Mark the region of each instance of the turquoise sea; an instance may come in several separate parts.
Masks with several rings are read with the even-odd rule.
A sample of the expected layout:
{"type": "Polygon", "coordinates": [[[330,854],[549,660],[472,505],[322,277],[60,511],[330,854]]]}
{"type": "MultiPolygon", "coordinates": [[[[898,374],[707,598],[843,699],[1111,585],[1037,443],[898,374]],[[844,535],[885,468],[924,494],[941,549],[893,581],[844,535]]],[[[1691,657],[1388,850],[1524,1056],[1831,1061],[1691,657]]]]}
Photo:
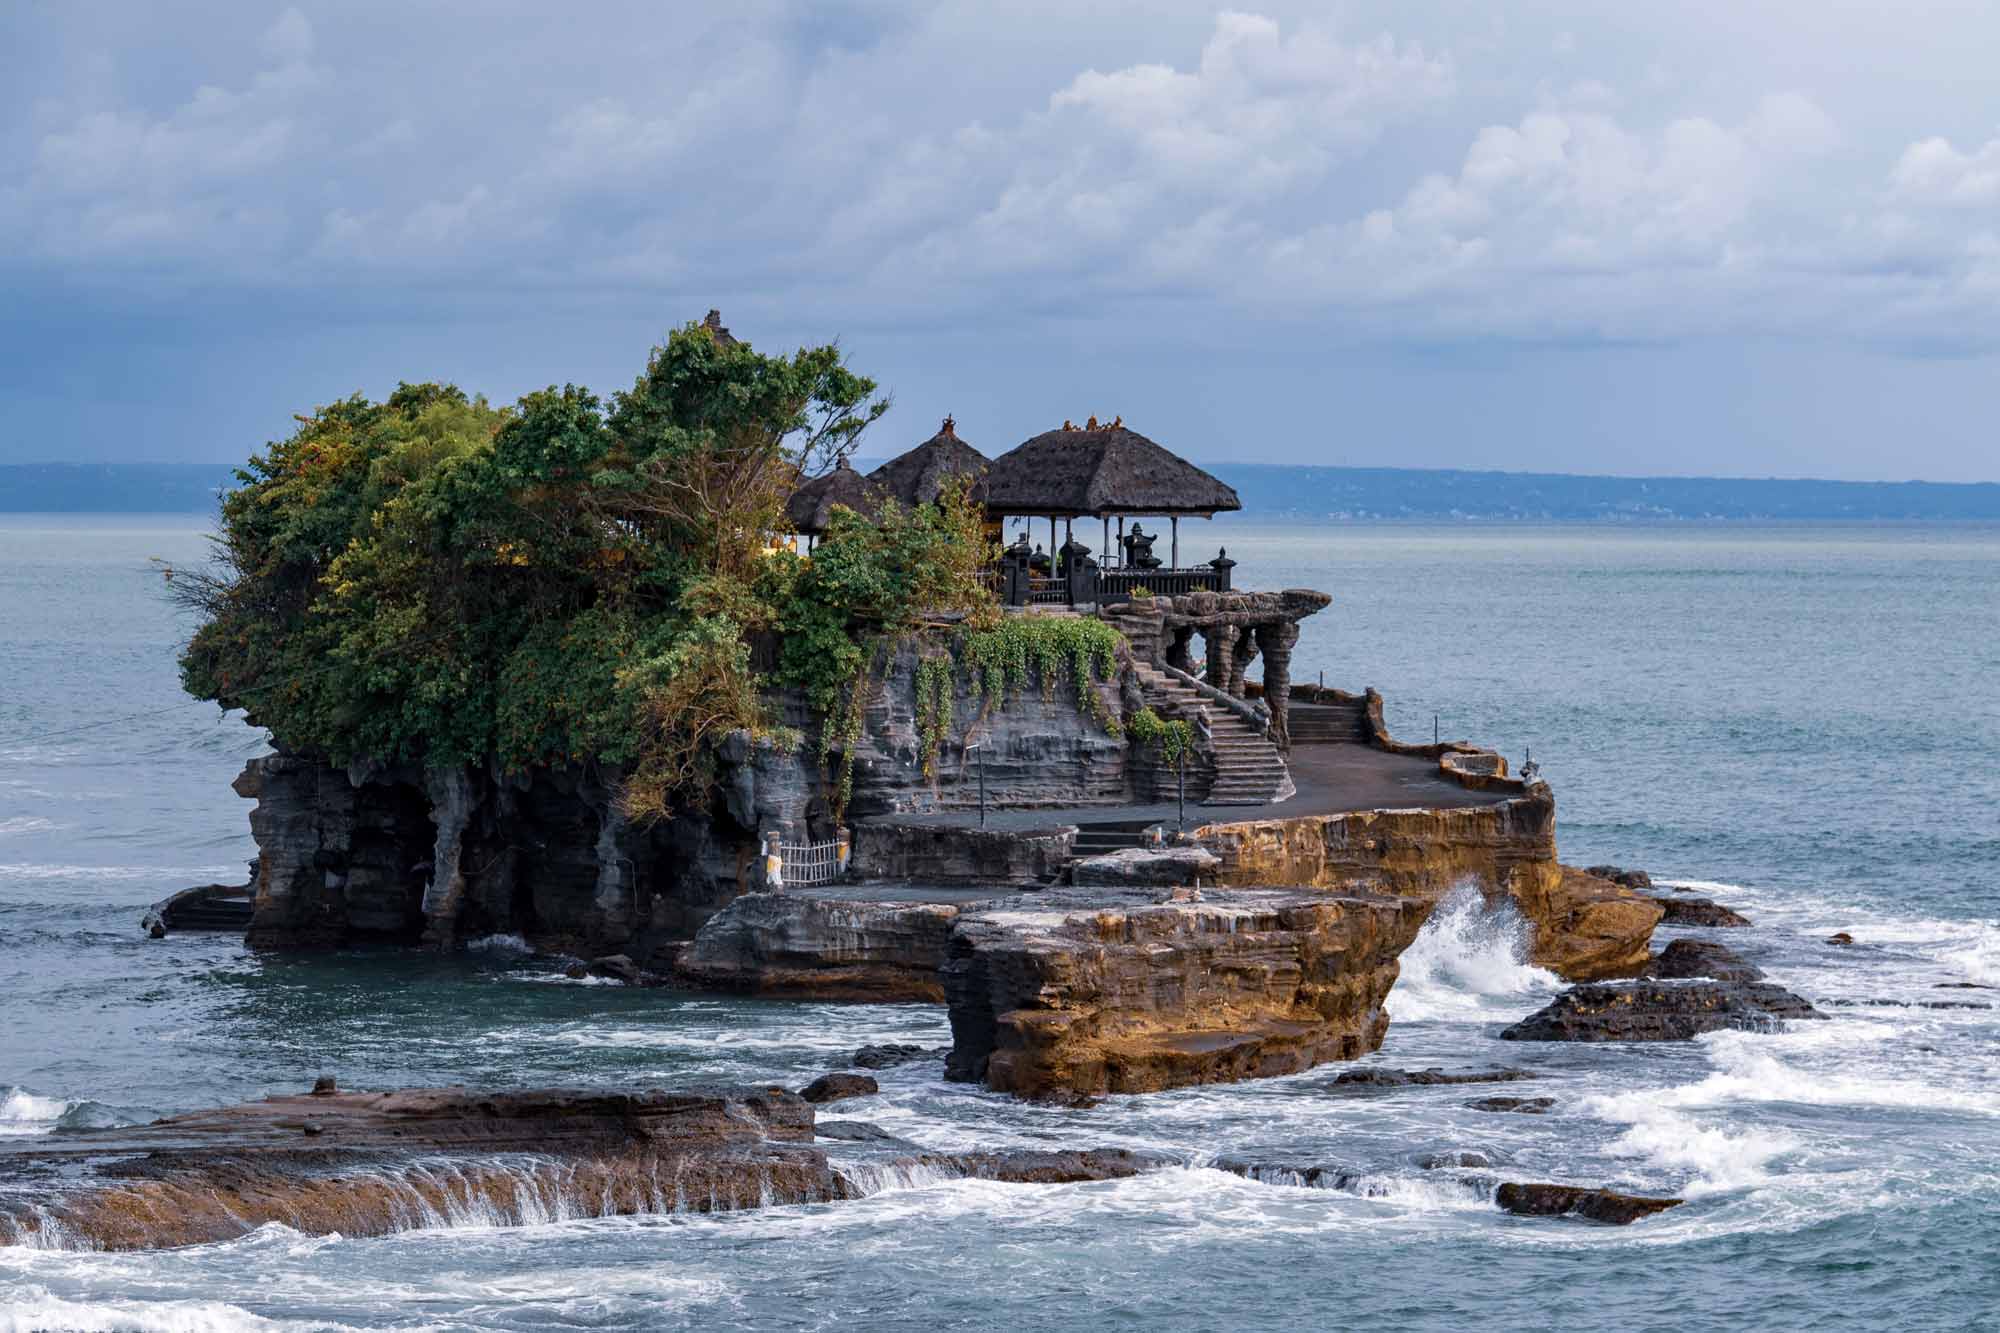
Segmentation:
{"type": "MultiPolygon", "coordinates": [[[[1721,1033],[1679,1047],[1537,1047],[1494,1038],[1559,987],[1519,959],[1519,924],[1456,902],[1406,956],[1382,1066],[1525,1064],[1557,1106],[1542,1117],[1477,1112],[1463,1087],[1336,1092],[1330,1068],[1284,1079],[1107,1101],[1088,1112],[1025,1107],[906,1065],[841,1112],[929,1146],[1126,1144],[1168,1150],[1189,1165],[1129,1181],[1053,1188],[956,1181],[889,1189],[861,1202],[709,1217],[586,1218],[515,1229],[440,1227],[380,1239],[314,1238],[271,1226],[230,1244],[120,1256],[0,1247],[0,1328],[1367,1328],[2000,1329],[2000,1010],[1921,1008],[1940,996],[2000,1003],[2000,992],[1935,989],[1946,982],[2000,986],[2000,525],[1273,527],[1183,525],[1184,550],[1227,543],[1241,587],[1317,586],[1335,601],[1305,628],[1293,675],[1383,690],[1398,735],[1466,737],[1541,763],[1558,796],[1564,859],[1636,866],[1736,905],[1757,923],[1726,941],[1834,1017],[1778,1034],[1721,1033]],[[1506,1175],[1684,1194],[1688,1205],[1627,1229],[1510,1217],[1472,1183],[1417,1169],[1417,1157],[1452,1148],[1489,1154],[1506,1175]],[[1220,1157],[1349,1167],[1341,1190],[1263,1184],[1203,1166],[1220,1157]]],[[[263,735],[177,693],[173,653],[190,628],[165,602],[147,557],[197,558],[204,524],[191,517],[0,516],[0,1135],[65,1133],[309,1085],[323,1071],[347,1085],[806,1081],[864,1042],[948,1040],[939,1009],[750,1002],[576,983],[503,937],[444,960],[401,951],[264,959],[219,936],[142,937],[140,914],[170,890],[240,874],[253,849],[231,780],[263,735]]]]}

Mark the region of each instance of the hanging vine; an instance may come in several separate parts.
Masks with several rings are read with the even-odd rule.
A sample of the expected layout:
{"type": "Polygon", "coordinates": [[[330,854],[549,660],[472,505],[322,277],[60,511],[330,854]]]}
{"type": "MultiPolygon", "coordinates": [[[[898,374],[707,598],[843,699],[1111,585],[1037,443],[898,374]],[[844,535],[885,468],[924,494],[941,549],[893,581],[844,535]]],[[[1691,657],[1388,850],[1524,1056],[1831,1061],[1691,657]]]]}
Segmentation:
{"type": "Polygon", "coordinates": [[[1193,726],[1184,719],[1164,720],[1149,706],[1140,709],[1127,720],[1128,731],[1133,742],[1140,746],[1157,744],[1163,761],[1170,768],[1175,767],[1193,750],[1193,726]]]}
{"type": "Polygon", "coordinates": [[[916,675],[916,698],[915,719],[922,760],[922,771],[925,777],[935,780],[937,761],[944,741],[951,731],[954,719],[956,663],[949,652],[921,658],[916,675]]]}
{"type": "Polygon", "coordinates": [[[1075,687],[1080,703],[1109,735],[1118,736],[1124,732],[1119,720],[1106,706],[1096,684],[1115,675],[1121,634],[1103,621],[1080,617],[1014,616],[994,628],[964,635],[958,648],[974,672],[989,709],[1002,706],[1009,695],[1032,676],[1039,682],[1044,700],[1052,699],[1057,682],[1067,677],[1075,687]]]}
{"type": "Polygon", "coordinates": [[[835,784],[833,813],[836,820],[843,816],[852,794],[854,758],[865,720],[872,665],[878,656],[881,640],[873,640],[865,647],[860,656],[860,663],[853,679],[848,685],[839,710],[824,719],[821,728],[818,758],[822,771],[827,766],[834,748],[839,747],[841,758],[835,784]]]}

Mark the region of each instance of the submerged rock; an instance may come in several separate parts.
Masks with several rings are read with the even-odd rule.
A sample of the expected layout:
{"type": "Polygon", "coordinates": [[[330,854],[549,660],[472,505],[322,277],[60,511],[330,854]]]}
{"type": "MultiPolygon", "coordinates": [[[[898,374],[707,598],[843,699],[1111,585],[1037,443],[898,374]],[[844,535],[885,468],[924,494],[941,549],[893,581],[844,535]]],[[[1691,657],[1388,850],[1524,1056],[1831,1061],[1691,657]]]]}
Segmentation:
{"type": "Polygon", "coordinates": [[[876,1079],[866,1075],[838,1072],[822,1075],[804,1087],[799,1094],[804,1101],[815,1105],[875,1094],[880,1090],[876,1079]]]}
{"type": "Polygon", "coordinates": [[[815,1124],[815,1137],[839,1141],[908,1145],[908,1141],[868,1122],[838,1120],[821,1120],[815,1124]]]}
{"type": "Polygon", "coordinates": [[[1417,1159],[1417,1166],[1426,1170],[1490,1168],[1494,1162],[1485,1154],[1472,1151],[1460,1150],[1451,1152],[1428,1154],[1417,1159]]]}
{"type": "Polygon", "coordinates": [[[657,984],[659,979],[638,966],[631,958],[621,954],[593,958],[585,967],[585,974],[589,976],[620,981],[628,985],[640,985],[657,984]]]}
{"type": "Polygon", "coordinates": [[[1653,886],[1653,881],[1645,871],[1628,869],[1613,865],[1599,865],[1586,868],[1586,873],[1611,881],[1629,889],[1639,891],[1650,890],[1653,886]]]}
{"type": "Polygon", "coordinates": [[[1649,962],[1641,976],[1654,979],[1682,979],[1702,977],[1723,981],[1753,982],[1764,979],[1763,972],[1726,946],[1705,940],[1681,939],[1672,942],[1649,962]]]}
{"type": "Polygon", "coordinates": [[[1702,1033],[1725,1029],[1768,1030],[1779,1020],[1824,1018],[1807,1000],[1771,983],[1685,982],[1629,982],[1578,986],[1563,993],[1545,1007],[1500,1032],[1502,1040],[1597,1042],[1689,1040],[1702,1033]]]}
{"type": "Polygon", "coordinates": [[[1852,947],[1856,942],[1849,932],[1841,931],[1826,939],[1826,944],[1842,947],[1852,947]]]}
{"type": "Polygon", "coordinates": [[[841,1067],[847,1067],[879,1070],[919,1061],[945,1058],[951,1050],[951,1046],[925,1047],[902,1043],[888,1043],[861,1047],[841,1067]]]}
{"type": "Polygon", "coordinates": [[[1482,1111],[1530,1114],[1544,1114],[1555,1106],[1555,1099],[1551,1097],[1518,1098],[1499,1096],[1479,1099],[1465,1103],[1468,1108],[1482,1111]]]}
{"type": "Polygon", "coordinates": [[[1575,1216],[1606,1224],[1625,1225],[1682,1204],[1684,1200],[1677,1198],[1659,1198],[1629,1195],[1608,1190],[1543,1183],[1510,1183],[1500,1185],[1495,1194],[1495,1203],[1506,1211],[1525,1216],[1575,1216]]]}
{"type": "Polygon", "coordinates": [[[1753,923],[1746,917],[1732,909],[1707,898],[1682,896],[1658,896],[1651,899],[1663,909],[1662,924],[1681,927],[1726,928],[1748,927],[1753,923]]]}
{"type": "Polygon", "coordinates": [[[1328,1060],[1352,1059],[1378,1048],[1389,1022],[1382,1003],[1398,974],[1396,959],[1417,935],[1424,904],[1412,900],[1295,889],[1207,890],[1203,901],[1157,901],[1153,895],[1109,890],[1059,890],[1013,907],[967,911],[956,924],[942,976],[955,1037],[946,1077],[1030,1098],[1073,1099],[1292,1073],[1328,1060]]]}
{"type": "Polygon", "coordinates": [[[1424,1086],[1516,1081],[1535,1079],[1539,1075],[1523,1069],[1504,1067],[1487,1070],[1448,1073],[1436,1068],[1415,1071],[1375,1068],[1345,1071],[1334,1080],[1335,1086],[1361,1086],[1384,1087],[1424,1086]]]}

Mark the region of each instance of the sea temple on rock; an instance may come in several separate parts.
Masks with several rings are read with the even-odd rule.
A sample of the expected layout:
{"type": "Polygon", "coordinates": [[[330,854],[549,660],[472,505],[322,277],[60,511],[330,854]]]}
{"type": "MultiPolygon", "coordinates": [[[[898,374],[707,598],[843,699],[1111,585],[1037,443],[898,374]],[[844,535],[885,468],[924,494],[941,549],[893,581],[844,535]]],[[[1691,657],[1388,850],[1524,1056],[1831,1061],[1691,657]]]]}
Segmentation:
{"type": "MultiPolygon", "coordinates": [[[[1040,433],[989,460],[948,417],[933,436],[864,475],[842,457],[792,492],[776,548],[809,568],[846,526],[951,502],[976,506],[990,554],[982,616],[944,617],[870,642],[853,685],[833,712],[774,682],[764,685],[780,728],[722,736],[705,793],[662,818],[634,817],[616,764],[586,761],[529,767],[329,761],[291,750],[250,761],[238,781],[260,852],[248,887],[193,891],[155,911],[162,933],[236,918],[259,948],[320,948],[374,940],[440,948],[503,932],[625,979],[778,996],[947,1002],[955,1031],[949,1076],[1028,1096],[1081,1097],[1286,1072],[1374,1050],[1385,1031],[1398,957],[1434,907],[1457,888],[1510,904],[1531,924],[1533,960],[1576,980],[1629,974],[1644,964],[1660,905],[1624,885],[1558,864],[1551,789],[1513,775],[1501,755],[1466,742],[1402,743],[1387,733],[1380,694],[1294,683],[1292,658],[1302,632],[1329,634],[1326,592],[1268,587],[1188,522],[1241,508],[1232,488],[1123,421],[1089,418],[1040,433]]],[[[744,353],[714,317],[686,335],[704,348],[744,353]]],[[[775,662],[785,644],[761,642],[752,657],[775,662]]]]}

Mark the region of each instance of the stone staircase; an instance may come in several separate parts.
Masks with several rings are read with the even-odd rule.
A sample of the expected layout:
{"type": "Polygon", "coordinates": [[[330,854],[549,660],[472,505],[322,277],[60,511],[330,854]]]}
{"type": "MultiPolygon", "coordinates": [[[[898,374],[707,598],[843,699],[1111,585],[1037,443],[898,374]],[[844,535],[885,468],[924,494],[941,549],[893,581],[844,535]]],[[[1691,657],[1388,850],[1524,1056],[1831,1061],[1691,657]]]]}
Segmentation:
{"type": "Polygon", "coordinates": [[[1073,855],[1078,858],[1088,857],[1145,845],[1144,831],[1151,822],[1140,820],[1079,822],[1073,855]]]}
{"type": "Polygon", "coordinates": [[[1290,741],[1293,745],[1366,742],[1364,701],[1332,704],[1302,704],[1295,695],[1287,711],[1290,741]]]}
{"type": "Polygon", "coordinates": [[[1282,756],[1266,737],[1231,710],[1211,702],[1192,687],[1149,664],[1135,662],[1135,672],[1148,703],[1157,709],[1170,704],[1178,715],[1187,716],[1198,706],[1208,709],[1214,752],[1214,781],[1200,803],[1207,806],[1265,805],[1291,794],[1290,775],[1282,756]]]}

